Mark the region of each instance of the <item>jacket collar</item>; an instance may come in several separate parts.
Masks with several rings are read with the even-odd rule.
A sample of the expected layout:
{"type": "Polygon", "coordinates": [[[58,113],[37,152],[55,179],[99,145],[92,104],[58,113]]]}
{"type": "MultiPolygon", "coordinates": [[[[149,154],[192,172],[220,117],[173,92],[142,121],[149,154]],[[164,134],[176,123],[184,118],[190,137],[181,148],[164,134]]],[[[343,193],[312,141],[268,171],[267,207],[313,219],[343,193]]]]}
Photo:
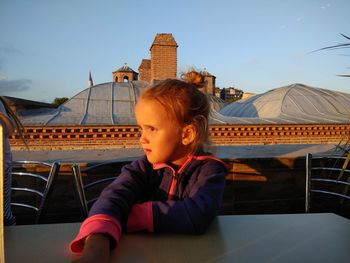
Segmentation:
{"type": "Polygon", "coordinates": [[[153,169],[158,170],[166,167],[172,170],[174,174],[178,174],[184,171],[184,170],[192,160],[196,160],[203,161],[201,160],[211,159],[216,160],[220,162],[225,164],[223,161],[211,155],[207,154],[208,155],[188,155],[186,160],[185,161],[177,171],[171,166],[169,164],[165,163],[154,163],[153,165],[153,169]]]}

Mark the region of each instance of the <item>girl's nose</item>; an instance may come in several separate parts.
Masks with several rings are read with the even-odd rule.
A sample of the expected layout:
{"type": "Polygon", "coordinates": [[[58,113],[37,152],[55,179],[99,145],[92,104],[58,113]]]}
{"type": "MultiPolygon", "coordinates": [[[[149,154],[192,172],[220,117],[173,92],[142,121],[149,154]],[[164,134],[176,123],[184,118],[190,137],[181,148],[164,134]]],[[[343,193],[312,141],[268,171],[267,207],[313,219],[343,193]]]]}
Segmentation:
{"type": "Polygon", "coordinates": [[[141,133],[139,141],[140,141],[140,144],[144,144],[148,143],[148,141],[144,133],[141,133]]]}

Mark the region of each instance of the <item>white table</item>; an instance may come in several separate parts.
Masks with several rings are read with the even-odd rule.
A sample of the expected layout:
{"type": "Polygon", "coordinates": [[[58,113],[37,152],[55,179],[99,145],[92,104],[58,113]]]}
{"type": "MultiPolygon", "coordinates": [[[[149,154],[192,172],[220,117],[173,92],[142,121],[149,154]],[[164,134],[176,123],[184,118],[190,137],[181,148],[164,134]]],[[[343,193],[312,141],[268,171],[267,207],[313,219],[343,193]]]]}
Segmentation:
{"type": "MultiPolygon", "coordinates": [[[[128,262],[132,263],[143,262],[174,262],[178,263],[187,262],[283,262],[328,262],[335,263],[350,262],[350,220],[341,217],[333,214],[285,214],[281,215],[245,215],[219,216],[213,223],[206,234],[198,236],[173,234],[151,234],[145,233],[123,235],[117,248],[112,254],[111,262],[128,262]]],[[[76,223],[64,224],[38,225],[5,227],[5,251],[6,263],[33,262],[69,262],[71,256],[67,248],[69,243],[78,231],[80,224],[76,223]]]]}

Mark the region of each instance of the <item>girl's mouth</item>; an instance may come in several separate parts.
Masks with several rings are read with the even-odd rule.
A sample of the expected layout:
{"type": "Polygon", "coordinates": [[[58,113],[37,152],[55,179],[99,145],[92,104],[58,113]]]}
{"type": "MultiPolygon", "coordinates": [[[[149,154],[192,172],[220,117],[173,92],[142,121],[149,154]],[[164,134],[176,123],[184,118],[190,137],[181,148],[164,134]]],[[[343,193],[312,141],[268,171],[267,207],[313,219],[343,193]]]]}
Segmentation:
{"type": "Polygon", "coordinates": [[[152,152],[152,150],[150,149],[143,149],[146,155],[152,152]]]}

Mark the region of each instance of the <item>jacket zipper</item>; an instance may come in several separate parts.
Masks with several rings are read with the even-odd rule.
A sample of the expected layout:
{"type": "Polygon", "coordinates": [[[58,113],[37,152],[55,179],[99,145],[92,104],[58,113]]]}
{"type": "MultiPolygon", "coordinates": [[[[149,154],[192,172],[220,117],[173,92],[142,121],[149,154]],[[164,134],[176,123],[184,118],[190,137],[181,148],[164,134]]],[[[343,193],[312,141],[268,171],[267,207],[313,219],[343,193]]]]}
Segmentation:
{"type": "Polygon", "coordinates": [[[172,176],[172,180],[169,188],[168,196],[168,200],[172,200],[174,198],[177,186],[177,176],[172,176]]]}
{"type": "Polygon", "coordinates": [[[169,188],[168,195],[168,200],[172,200],[174,197],[176,193],[179,176],[180,173],[186,168],[188,164],[192,161],[193,157],[191,157],[186,160],[186,161],[178,171],[177,173],[174,169],[172,169],[173,177],[172,175],[172,180],[169,188]]]}

